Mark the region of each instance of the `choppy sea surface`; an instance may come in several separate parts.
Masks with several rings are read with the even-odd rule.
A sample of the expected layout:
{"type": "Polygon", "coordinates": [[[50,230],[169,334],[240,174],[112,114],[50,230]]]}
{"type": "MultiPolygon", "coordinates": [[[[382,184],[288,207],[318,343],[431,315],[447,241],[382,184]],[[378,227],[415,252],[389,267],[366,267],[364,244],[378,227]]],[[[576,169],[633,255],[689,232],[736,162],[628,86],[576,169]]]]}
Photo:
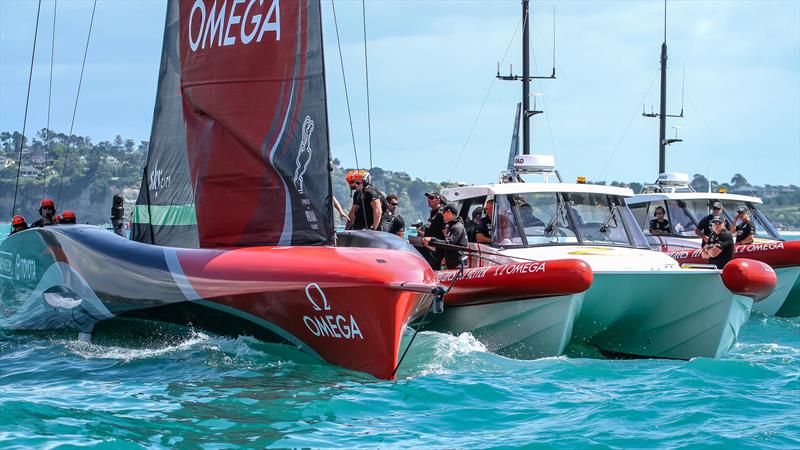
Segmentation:
{"type": "Polygon", "coordinates": [[[187,328],[140,323],[108,326],[96,334],[93,344],[80,343],[72,333],[20,335],[0,331],[0,448],[71,448],[84,445],[102,448],[406,447],[453,448],[504,447],[570,448],[800,448],[800,318],[776,318],[754,313],[742,330],[736,348],[720,360],[700,358],[689,361],[651,360],[613,360],[561,357],[519,362],[489,353],[468,334],[454,336],[424,331],[416,338],[395,382],[377,381],[369,377],[311,361],[290,349],[245,338],[220,338],[187,328]]]}

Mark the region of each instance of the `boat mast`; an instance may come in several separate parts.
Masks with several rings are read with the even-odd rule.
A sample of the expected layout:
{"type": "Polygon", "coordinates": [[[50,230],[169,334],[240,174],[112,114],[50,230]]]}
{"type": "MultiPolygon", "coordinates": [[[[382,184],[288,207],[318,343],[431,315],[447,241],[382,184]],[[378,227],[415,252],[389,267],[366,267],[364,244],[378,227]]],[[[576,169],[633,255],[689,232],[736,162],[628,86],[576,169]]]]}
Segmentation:
{"type": "Polygon", "coordinates": [[[661,79],[660,90],[660,109],[658,114],[651,113],[649,114],[643,112],[643,116],[648,117],[659,117],[659,174],[666,172],[665,165],[665,156],[666,146],[678,142],[683,142],[679,138],[669,139],[666,136],[666,117],[683,117],[683,107],[679,115],[667,115],[666,110],[667,70],[667,59],[668,61],[667,51],[666,34],[667,30],[666,23],[667,19],[666,0],[664,0],[664,39],[661,47],[660,68],[660,75],[661,79]]]}
{"type": "Polygon", "coordinates": [[[523,129],[523,155],[530,155],[530,142],[529,105],[530,89],[529,66],[529,9],[528,0],[522,0],[522,7],[523,32],[522,41],[522,57],[523,73],[522,77],[523,129]]]}
{"type": "Polygon", "coordinates": [[[530,133],[529,118],[534,115],[542,113],[544,111],[530,110],[530,81],[534,79],[555,79],[555,44],[553,52],[554,56],[552,73],[548,76],[530,76],[529,57],[530,50],[529,37],[529,0],[522,0],[522,18],[523,24],[522,47],[522,63],[523,65],[522,76],[513,75],[509,69],[509,75],[501,76],[499,72],[499,62],[496,78],[503,80],[522,80],[522,106],[523,110],[522,119],[522,140],[523,146],[522,155],[530,155],[530,133]]]}

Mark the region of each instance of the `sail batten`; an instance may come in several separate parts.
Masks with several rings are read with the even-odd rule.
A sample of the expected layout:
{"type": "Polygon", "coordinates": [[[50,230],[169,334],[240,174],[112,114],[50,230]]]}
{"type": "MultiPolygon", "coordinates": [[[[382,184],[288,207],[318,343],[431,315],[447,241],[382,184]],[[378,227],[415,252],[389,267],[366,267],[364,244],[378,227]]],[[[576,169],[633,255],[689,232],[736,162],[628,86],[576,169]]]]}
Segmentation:
{"type": "Polygon", "coordinates": [[[137,207],[135,239],[163,245],[177,245],[174,233],[167,232],[171,226],[190,227],[189,209],[181,209],[181,214],[152,213],[152,207],[194,204],[196,244],[179,246],[224,247],[247,245],[323,245],[333,241],[333,221],[331,204],[330,159],[322,54],[321,15],[319,0],[250,2],[246,10],[253,23],[243,20],[244,9],[223,11],[227,3],[203,0],[169,2],[167,24],[152,141],[137,207]],[[179,186],[158,177],[165,172],[181,172],[179,186]],[[263,30],[256,39],[252,26],[257,13],[263,30]],[[174,137],[167,143],[160,135],[174,137]]]}

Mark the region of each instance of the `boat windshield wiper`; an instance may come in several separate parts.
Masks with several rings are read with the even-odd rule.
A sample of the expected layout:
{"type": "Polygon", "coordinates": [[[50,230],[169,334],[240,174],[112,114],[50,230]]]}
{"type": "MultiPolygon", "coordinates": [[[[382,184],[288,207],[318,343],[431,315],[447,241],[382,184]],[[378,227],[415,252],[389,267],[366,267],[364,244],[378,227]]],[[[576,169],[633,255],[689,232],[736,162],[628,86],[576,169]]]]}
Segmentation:
{"type": "Polygon", "coordinates": [[[545,229],[545,235],[551,235],[559,226],[558,222],[565,204],[563,201],[558,201],[556,211],[553,217],[548,224],[545,229]]]}
{"type": "Polygon", "coordinates": [[[618,209],[618,205],[613,205],[607,217],[604,221],[600,228],[600,233],[607,233],[610,228],[616,228],[616,226],[611,224],[618,209]]]}

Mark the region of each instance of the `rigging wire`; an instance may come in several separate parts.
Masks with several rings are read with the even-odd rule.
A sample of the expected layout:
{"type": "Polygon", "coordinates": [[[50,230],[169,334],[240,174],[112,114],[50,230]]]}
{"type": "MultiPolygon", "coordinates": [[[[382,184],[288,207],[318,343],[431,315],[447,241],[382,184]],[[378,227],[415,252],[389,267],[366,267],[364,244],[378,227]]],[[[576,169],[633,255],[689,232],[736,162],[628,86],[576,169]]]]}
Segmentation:
{"type": "Polygon", "coordinates": [[[48,133],[48,139],[45,146],[44,159],[44,166],[42,184],[42,198],[46,198],[47,182],[47,175],[48,169],[47,164],[48,154],[52,141],[52,136],[50,130],[51,107],[52,103],[52,83],[53,75],[54,53],[56,30],[57,6],[57,0],[54,0],[53,21],[51,51],[50,67],[47,116],[46,129],[48,133]]]}
{"type": "Polygon", "coordinates": [[[338,23],[335,7],[335,0],[331,0],[332,9],[335,27],[339,57],[343,80],[348,116],[355,159],[356,168],[360,169],[356,144],[352,119],[351,111],[344,67],[338,23]]]}
{"type": "Polygon", "coordinates": [[[16,204],[19,186],[19,180],[21,171],[23,148],[24,148],[28,111],[30,96],[32,76],[36,46],[36,42],[38,38],[38,30],[41,7],[41,0],[39,0],[37,10],[35,29],[33,46],[27,91],[26,99],[23,122],[22,134],[20,140],[20,146],[17,167],[17,171],[12,211],[12,217],[16,212],[16,204]]]}
{"type": "MultiPolygon", "coordinates": [[[[469,131],[466,139],[459,153],[459,155],[448,179],[448,184],[450,183],[458,167],[475,129],[492,90],[498,78],[494,77],[483,99],[476,117],[469,131]]],[[[518,32],[520,25],[523,21],[523,18],[520,18],[505,51],[500,63],[501,66],[504,62],[518,32]]]]}
{"type": "Polygon", "coordinates": [[[73,138],[73,130],[82,83],[88,51],[92,31],[96,8],[97,0],[94,0],[89,29],[87,37],[83,59],[76,96],[68,137],[68,144],[65,152],[60,178],[58,193],[56,200],[56,204],[59,204],[61,191],[62,189],[66,166],[73,138]]]}
{"type": "Polygon", "coordinates": [[[371,122],[370,99],[369,79],[368,62],[367,36],[366,23],[365,0],[362,0],[362,18],[364,42],[364,61],[366,85],[367,110],[368,128],[369,155],[370,169],[371,171],[373,167],[371,131],[371,122]]]}
{"type": "Polygon", "coordinates": [[[598,178],[602,178],[607,168],[620,146],[625,136],[633,121],[639,112],[638,105],[643,104],[653,86],[660,73],[660,69],[653,78],[647,90],[641,100],[637,105],[636,109],[633,115],[624,130],[612,152],[602,169],[598,177],[598,178]]]}

